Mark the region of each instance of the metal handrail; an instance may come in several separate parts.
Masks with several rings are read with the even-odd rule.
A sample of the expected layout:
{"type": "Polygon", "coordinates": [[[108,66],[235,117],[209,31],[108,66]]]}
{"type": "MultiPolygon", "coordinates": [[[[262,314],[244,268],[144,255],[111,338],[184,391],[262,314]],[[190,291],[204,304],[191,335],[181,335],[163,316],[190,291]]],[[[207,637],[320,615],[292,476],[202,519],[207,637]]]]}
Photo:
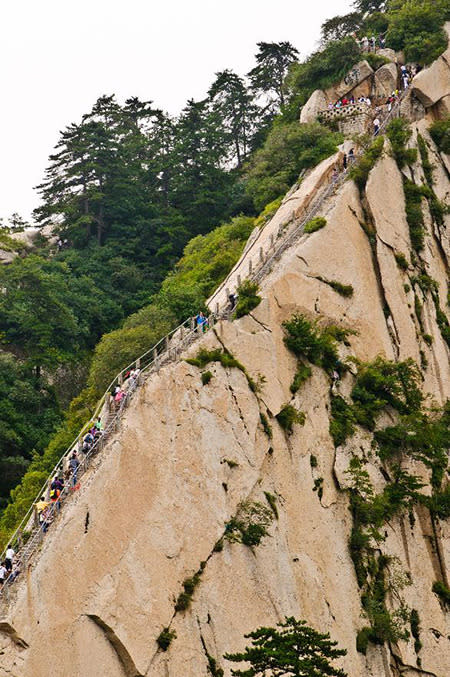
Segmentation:
{"type": "MultiPolygon", "coordinates": [[[[117,384],[122,384],[124,376],[135,367],[140,369],[139,378],[139,386],[143,381],[143,374],[150,371],[153,366],[156,370],[165,363],[178,356],[180,352],[202,333],[196,325],[195,318],[190,317],[171,331],[153,346],[119,372],[111,382],[100,399],[90,421],[95,420],[103,409],[113,387],[117,384]],[[174,346],[169,345],[178,332],[179,342],[174,346]]],[[[35,507],[41,496],[46,494],[55,475],[73,451],[79,448],[79,443],[89,426],[89,422],[87,422],[57,462],[27,512],[14,532],[8,540],[8,544],[19,545],[18,555],[24,550],[27,560],[35,548],[37,532],[42,531],[39,527],[33,531],[26,543],[22,545],[22,534],[32,518],[35,511],[35,507]]],[[[109,436],[112,427],[116,425],[133,392],[138,384],[131,391],[127,391],[127,395],[123,401],[126,405],[121,407],[113,418],[112,422],[108,422],[102,436],[93,445],[81,461],[76,476],[81,477],[84,472],[84,466],[86,462],[104,443],[109,436]]],[[[207,319],[211,327],[214,323],[215,319],[212,315],[207,319]]],[[[1,555],[1,562],[5,559],[7,545],[1,555]]],[[[0,598],[4,595],[5,585],[0,592],[0,598]]],[[[51,515],[54,516],[55,510],[52,505],[51,515]]],[[[55,503],[61,504],[66,496],[55,503]]]]}

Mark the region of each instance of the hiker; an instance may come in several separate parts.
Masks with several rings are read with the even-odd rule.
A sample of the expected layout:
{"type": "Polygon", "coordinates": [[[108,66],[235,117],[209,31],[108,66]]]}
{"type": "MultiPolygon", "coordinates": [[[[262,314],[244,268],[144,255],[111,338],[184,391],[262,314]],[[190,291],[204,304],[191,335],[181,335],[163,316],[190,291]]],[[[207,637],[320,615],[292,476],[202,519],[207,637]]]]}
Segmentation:
{"type": "Polygon", "coordinates": [[[7,578],[8,574],[8,572],[6,568],[2,562],[0,565],[0,588],[2,588],[7,578]]]}
{"type": "Polygon", "coordinates": [[[370,50],[373,52],[377,51],[376,50],[376,40],[375,36],[372,35],[370,39],[369,40],[370,46],[370,50]]]}
{"type": "Polygon", "coordinates": [[[15,552],[12,547],[11,544],[9,544],[6,551],[4,564],[8,572],[12,571],[13,564],[13,560],[15,553],[15,552]]]}
{"type": "Polygon", "coordinates": [[[347,165],[348,163],[347,159],[347,155],[345,152],[343,155],[343,167],[344,173],[347,169],[347,165]]]}
{"type": "Polygon", "coordinates": [[[337,181],[339,176],[339,172],[337,168],[335,167],[333,167],[331,179],[333,184],[337,181]]]}
{"type": "Polygon", "coordinates": [[[116,411],[120,409],[122,402],[126,396],[125,392],[119,388],[118,392],[115,394],[114,399],[116,411]]]}
{"type": "Polygon", "coordinates": [[[203,332],[205,332],[207,327],[207,319],[204,315],[202,311],[200,311],[196,317],[195,319],[197,327],[197,328],[203,332]]]}
{"type": "Polygon", "coordinates": [[[36,507],[36,514],[40,528],[45,532],[47,530],[47,526],[45,520],[45,512],[48,506],[48,502],[45,500],[45,496],[43,494],[40,499],[36,504],[35,509],[36,507]]]}
{"type": "Polygon", "coordinates": [[[80,464],[75,451],[74,451],[71,458],[69,462],[69,467],[71,471],[71,484],[74,489],[77,484],[77,477],[78,469],[80,464]]]}
{"type": "Polygon", "coordinates": [[[103,430],[103,426],[101,422],[101,417],[98,417],[96,423],[95,421],[94,427],[95,427],[97,431],[102,432],[103,430]]]}
{"type": "Polygon", "coordinates": [[[237,302],[237,295],[233,293],[230,293],[228,297],[229,303],[229,309],[231,312],[234,308],[237,302]]]}
{"type": "Polygon", "coordinates": [[[380,127],[380,121],[378,117],[376,117],[373,121],[374,134],[375,136],[378,134],[380,127]]]}
{"type": "Polygon", "coordinates": [[[354,150],[355,149],[351,148],[348,153],[347,160],[348,158],[348,163],[351,164],[353,163],[355,159],[354,150]]]}
{"type": "Polygon", "coordinates": [[[63,483],[56,474],[50,486],[50,494],[49,494],[52,504],[56,504],[57,510],[60,510],[61,505],[59,499],[64,487],[63,483]]]}
{"type": "Polygon", "coordinates": [[[82,450],[85,454],[89,451],[91,447],[94,442],[94,437],[89,430],[88,432],[83,439],[82,450]]]}

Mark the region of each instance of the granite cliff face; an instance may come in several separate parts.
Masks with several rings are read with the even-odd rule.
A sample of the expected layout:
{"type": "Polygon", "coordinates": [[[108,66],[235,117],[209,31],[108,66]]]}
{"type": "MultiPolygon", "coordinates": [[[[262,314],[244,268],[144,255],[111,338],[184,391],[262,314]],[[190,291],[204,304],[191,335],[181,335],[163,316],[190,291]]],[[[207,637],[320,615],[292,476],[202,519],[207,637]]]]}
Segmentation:
{"type": "MultiPolygon", "coordinates": [[[[312,375],[293,397],[290,388],[297,361],[284,345],[282,323],[296,313],[356,331],[339,350],[342,361],[350,354],[365,362],[379,355],[392,360],[414,359],[421,366],[424,392],[439,406],[450,396],[450,352],[436,320],[436,304],[430,293],[410,284],[414,271],[401,175],[387,145],[369,177],[363,200],[353,182],[347,182],[322,208],[328,225],[312,235],[303,235],[262,281],[262,302],[251,314],[233,322],[222,321],[189,350],[193,357],[200,347],[226,348],[261,386],[254,393],[243,370],[210,363],[211,381],[202,386],[199,369],[181,360],[152,375],[137,392],[116,437],[103,452],[44,540],[42,551],[17,588],[14,603],[3,613],[0,624],[0,676],[111,677],[200,677],[212,674],[212,657],[228,676],[232,673],[222,654],[245,646],[244,634],[261,625],[273,625],[289,614],[306,620],[310,626],[329,633],[349,653],[340,663],[350,676],[388,677],[450,674],[449,615],[430,587],[436,579],[449,585],[450,533],[448,521],[432,520],[425,506],[414,507],[413,518],[396,517],[386,525],[382,549],[411,580],[402,593],[407,606],[419,611],[421,645],[419,666],[413,639],[379,646],[369,644],[366,655],[356,652],[356,635],[364,625],[359,587],[347,545],[352,527],[346,470],[353,455],[365,457],[373,486],[381,490],[387,481],[380,461],[371,452],[371,435],[362,428],[336,449],[329,433],[331,380],[323,370],[312,366],[312,375]],[[221,538],[242,501],[266,502],[266,493],[274,497],[278,514],[260,545],[252,548],[221,538]],[[288,436],[274,417],[288,401],[305,413],[305,423],[288,436]],[[175,612],[173,607],[185,581],[201,568],[202,573],[189,610],[175,612]],[[159,651],[155,639],[168,625],[177,635],[167,652],[159,651]],[[335,280],[353,287],[353,296],[344,298],[323,280],[335,280]],[[421,320],[414,314],[415,293],[422,307],[421,320]],[[397,265],[398,252],[409,262],[406,271],[397,265]],[[272,438],[263,427],[261,413],[271,425],[272,438]]],[[[440,307],[449,316],[450,215],[439,226],[434,224],[424,199],[426,237],[420,259],[430,278],[437,282],[440,307]]],[[[276,238],[303,209],[337,159],[326,160],[283,204],[278,214],[253,240],[276,238]]],[[[414,123],[411,145],[416,145],[418,132],[425,140],[433,168],[436,198],[449,203],[449,158],[441,156],[427,133],[427,119],[414,123]]],[[[226,284],[232,289],[239,273],[244,279],[253,247],[249,248],[215,299],[224,301],[226,284]]],[[[404,173],[417,184],[425,182],[420,160],[404,173]]],[[[355,377],[347,372],[338,388],[344,397],[349,395],[355,377]]],[[[414,472],[428,479],[428,470],[411,460],[414,472]]],[[[395,413],[386,411],[384,425],[395,420],[395,413]]],[[[397,600],[387,597],[388,608],[394,608],[397,600]]]]}

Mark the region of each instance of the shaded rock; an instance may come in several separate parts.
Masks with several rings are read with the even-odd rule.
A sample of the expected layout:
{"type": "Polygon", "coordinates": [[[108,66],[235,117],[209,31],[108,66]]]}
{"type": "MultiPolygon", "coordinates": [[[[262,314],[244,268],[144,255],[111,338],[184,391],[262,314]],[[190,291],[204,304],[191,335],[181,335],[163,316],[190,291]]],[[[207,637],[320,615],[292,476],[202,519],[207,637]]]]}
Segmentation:
{"type": "MultiPolygon", "coordinates": [[[[450,96],[450,45],[445,52],[428,67],[419,72],[413,79],[411,85],[414,94],[426,108],[433,106],[442,99],[450,96]]],[[[445,29],[450,38],[450,22],[445,23],[445,29]]]]}
{"type": "Polygon", "coordinates": [[[398,78],[397,66],[393,62],[382,66],[375,72],[373,80],[373,86],[372,91],[374,96],[379,97],[387,97],[397,88],[398,78]]]}
{"type": "Polygon", "coordinates": [[[321,90],[315,90],[310,97],[306,103],[302,108],[300,116],[300,123],[309,123],[315,121],[319,112],[327,108],[327,99],[325,93],[321,90]]]}
{"type": "Polygon", "coordinates": [[[389,48],[384,48],[378,50],[377,54],[386,58],[390,59],[392,62],[397,63],[398,61],[398,56],[396,52],[393,49],[389,48]]]}
{"type": "Polygon", "coordinates": [[[353,66],[337,86],[327,89],[325,93],[329,100],[338,99],[351,92],[354,93],[355,88],[369,78],[375,72],[366,60],[362,60],[353,66]]]}

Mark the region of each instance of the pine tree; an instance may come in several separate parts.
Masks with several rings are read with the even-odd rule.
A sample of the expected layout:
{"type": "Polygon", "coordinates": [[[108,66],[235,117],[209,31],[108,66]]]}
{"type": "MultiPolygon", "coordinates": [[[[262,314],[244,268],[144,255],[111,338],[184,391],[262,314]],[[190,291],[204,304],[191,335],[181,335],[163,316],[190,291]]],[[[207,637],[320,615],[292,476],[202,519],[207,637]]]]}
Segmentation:
{"type": "Polygon", "coordinates": [[[289,68],[290,64],[296,62],[299,54],[297,49],[290,42],[271,43],[261,42],[257,44],[259,51],[256,55],[257,64],[248,74],[253,88],[255,92],[269,95],[271,106],[275,105],[279,108],[285,104],[285,97],[283,87],[284,80],[289,68]]]}
{"type": "Polygon", "coordinates": [[[297,620],[293,617],[287,617],[284,622],[277,624],[278,629],[271,627],[262,627],[244,636],[252,639],[252,645],[245,648],[244,652],[232,654],[225,654],[224,659],[238,663],[243,662],[249,663],[251,667],[245,670],[232,670],[232,674],[237,677],[282,677],[283,675],[291,677],[347,677],[345,672],[341,669],[333,666],[330,661],[346,654],[346,650],[336,649],[337,642],[331,641],[328,634],[322,634],[307,626],[305,621],[297,620]]]}

